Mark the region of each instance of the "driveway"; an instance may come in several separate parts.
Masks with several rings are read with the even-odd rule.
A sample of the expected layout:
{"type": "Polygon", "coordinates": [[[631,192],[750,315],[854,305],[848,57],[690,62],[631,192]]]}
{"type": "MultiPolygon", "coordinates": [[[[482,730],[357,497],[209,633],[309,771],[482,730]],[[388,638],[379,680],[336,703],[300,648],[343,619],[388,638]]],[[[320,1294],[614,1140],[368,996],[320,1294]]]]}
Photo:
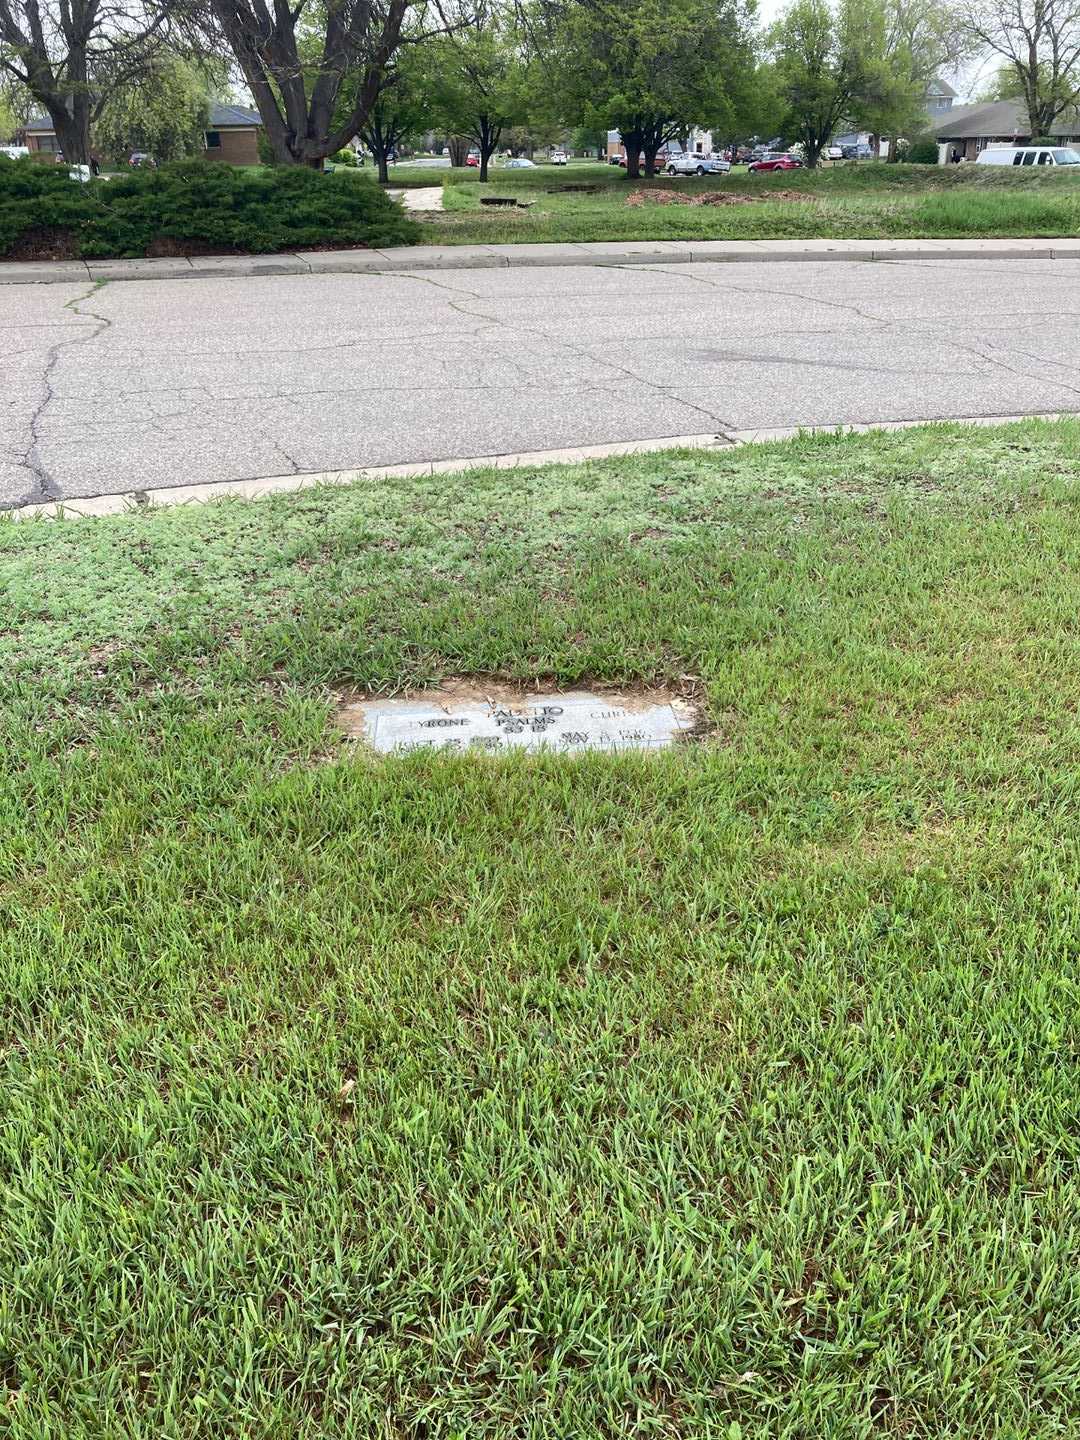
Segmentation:
{"type": "Polygon", "coordinates": [[[697,264],[164,280],[88,285],[7,286],[0,290],[0,505],[206,482],[764,427],[1080,410],[1080,261],[944,261],[897,263],[697,264]]]}

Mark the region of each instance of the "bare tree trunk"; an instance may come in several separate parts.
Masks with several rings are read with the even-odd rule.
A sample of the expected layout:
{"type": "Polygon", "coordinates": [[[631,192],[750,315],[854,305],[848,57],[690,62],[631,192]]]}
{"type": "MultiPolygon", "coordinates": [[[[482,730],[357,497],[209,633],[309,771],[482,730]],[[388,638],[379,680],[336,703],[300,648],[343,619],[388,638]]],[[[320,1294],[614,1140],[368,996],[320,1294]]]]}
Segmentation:
{"type": "Polygon", "coordinates": [[[619,132],[624,147],[626,158],[626,178],[636,180],[640,178],[640,157],[642,145],[642,130],[638,128],[619,132]]]}
{"type": "Polygon", "coordinates": [[[488,116],[480,116],[478,125],[480,158],[479,177],[480,182],[484,183],[488,181],[489,162],[497,147],[502,133],[502,125],[493,123],[488,116]]]}
{"type": "Polygon", "coordinates": [[[385,149],[380,149],[377,154],[376,159],[377,159],[379,183],[384,186],[389,184],[388,165],[388,151],[385,149]]]}
{"type": "Polygon", "coordinates": [[[447,144],[450,154],[451,168],[465,168],[469,150],[469,141],[467,137],[458,135],[448,136],[447,144]]]}
{"type": "Polygon", "coordinates": [[[66,162],[71,165],[81,165],[89,162],[89,118],[87,109],[73,106],[74,115],[65,108],[50,108],[50,114],[59,147],[66,162]]]}

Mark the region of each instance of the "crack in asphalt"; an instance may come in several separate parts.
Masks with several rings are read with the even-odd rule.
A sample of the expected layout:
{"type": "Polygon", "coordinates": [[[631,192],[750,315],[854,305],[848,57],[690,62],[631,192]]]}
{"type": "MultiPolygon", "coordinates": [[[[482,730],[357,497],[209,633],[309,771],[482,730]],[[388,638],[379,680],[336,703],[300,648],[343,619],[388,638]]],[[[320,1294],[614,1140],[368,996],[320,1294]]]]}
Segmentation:
{"type": "MultiPolygon", "coordinates": [[[[1077,311],[998,311],[986,315],[987,325],[972,324],[966,336],[959,321],[973,319],[967,312],[950,316],[930,306],[934,318],[906,317],[890,318],[863,308],[860,304],[828,299],[800,288],[728,283],[725,271],[712,274],[690,273],[690,268],[634,264],[605,267],[629,274],[649,273],[703,285],[721,296],[731,293],[753,300],[756,296],[799,300],[858,318],[867,324],[867,330],[851,330],[849,321],[813,316],[820,328],[782,330],[769,328],[766,334],[740,336],[727,334],[728,347],[689,349],[689,333],[672,331],[671,339],[681,344],[683,357],[689,360],[713,359],[728,364],[785,366],[796,372],[802,366],[874,376],[947,376],[954,380],[960,375],[993,388],[1002,388],[1006,382],[992,379],[991,370],[1026,381],[1025,390],[1035,386],[1058,411],[1069,410],[1068,396],[1080,396],[1080,382],[1071,385],[1065,377],[1074,366],[1003,342],[1011,338],[1037,343],[1049,339],[1034,322],[1040,318],[1067,319],[1077,311]],[[876,365],[869,355],[865,363],[839,355],[834,359],[812,354],[804,356],[751,353],[735,348],[757,340],[760,349],[783,336],[831,336],[839,348],[846,344],[858,351],[861,336],[872,350],[885,351],[876,365]],[[887,348],[906,339],[917,348],[929,341],[932,354],[936,345],[955,352],[955,369],[942,371],[915,368],[916,360],[907,370],[890,366],[887,348]],[[1064,373],[1057,379],[1038,373],[1039,367],[1057,368],[1064,373]],[[1019,320],[1027,323],[1022,335],[1015,334],[1019,320]],[[966,354],[979,363],[962,360],[966,354]]],[[[388,337],[380,342],[392,350],[424,339],[444,342],[430,358],[438,363],[437,385],[395,386],[430,394],[433,389],[472,394],[507,390],[515,393],[539,384],[553,395],[580,390],[583,381],[570,379],[577,367],[569,364],[561,378],[565,383],[549,383],[542,374],[545,363],[557,373],[561,365],[560,354],[582,362],[601,385],[615,386],[624,376],[643,388],[644,399],[637,402],[649,409],[648,391],[670,404],[675,417],[683,407],[704,417],[719,441],[731,441],[730,430],[739,423],[721,416],[711,407],[708,389],[699,399],[693,377],[684,388],[693,400],[680,394],[664,361],[655,359],[655,346],[664,351],[664,332],[672,329],[662,321],[663,296],[678,293],[659,286],[660,323],[649,331],[644,350],[638,355],[632,348],[617,361],[604,352],[609,345],[619,354],[620,335],[607,333],[609,326],[599,326],[604,333],[585,342],[577,339],[580,322],[562,312],[554,322],[555,331],[565,318],[571,321],[569,336],[543,331],[542,325],[553,322],[542,306],[531,306],[532,325],[522,322],[510,315],[497,314],[502,302],[499,294],[478,293],[441,275],[414,272],[398,274],[397,279],[429,286],[444,293],[446,308],[467,321],[460,329],[446,316],[451,329],[443,331],[438,324],[416,336],[388,337]],[[491,336],[479,349],[485,352],[490,346],[490,359],[507,378],[496,386],[470,383],[471,376],[483,374],[482,368],[456,359],[454,352],[478,337],[491,336]],[[540,348],[534,353],[528,346],[534,340],[540,348]],[[661,378],[651,379],[649,372],[654,370],[661,378]],[[632,367],[641,363],[644,374],[632,367]]],[[[193,412],[199,413],[211,434],[218,429],[225,445],[226,430],[232,423],[227,415],[213,416],[215,408],[239,402],[309,405],[315,396],[338,397],[383,389],[383,385],[355,384],[345,377],[333,388],[306,392],[301,400],[291,393],[267,393],[255,386],[256,395],[225,395],[197,383],[173,389],[113,390],[108,383],[112,376],[108,374],[96,385],[81,386],[81,398],[87,402],[86,414],[93,414],[91,404],[94,392],[111,402],[125,395],[140,395],[154,414],[133,420],[109,418],[106,403],[104,419],[93,415],[93,432],[135,427],[146,430],[148,438],[157,434],[175,448],[179,436],[194,423],[193,412]]],[[[0,500],[0,510],[62,499],[62,482],[50,472],[42,452],[45,428],[55,399],[58,409],[68,410],[67,371],[56,372],[66,350],[99,338],[114,322],[93,308],[93,295],[108,282],[101,279],[63,306],[74,318],[52,345],[40,352],[44,369],[38,382],[44,391],[34,403],[35,382],[27,379],[25,400],[9,402],[25,413],[33,406],[26,449],[10,448],[11,466],[27,471],[33,479],[32,491],[15,501],[0,500]]],[[[47,437],[55,446],[58,430],[65,454],[70,448],[68,430],[76,443],[83,426],[81,405],[66,420],[53,414],[47,437]]],[[[280,455],[282,464],[293,476],[308,473],[286,446],[292,444],[264,431],[265,444],[273,450],[263,458],[274,464],[273,455],[280,455]]],[[[310,355],[322,351],[346,355],[365,346],[367,340],[348,340],[296,350],[290,345],[276,354],[310,355]]],[[[722,323],[722,306],[682,290],[681,306],[705,311],[706,318],[716,310],[722,323]]],[[[126,373],[132,356],[142,352],[124,349],[125,363],[117,378],[126,373]]],[[[240,350],[198,353],[241,356],[261,352],[240,350]]],[[[810,422],[820,426],[844,426],[845,420],[823,421],[810,422]]],[[[14,431],[21,442],[27,422],[23,418],[14,431]]],[[[154,352],[146,351],[148,367],[153,368],[154,352]]],[[[323,468],[318,454],[310,458],[317,469],[323,468]]],[[[47,324],[14,328],[48,330],[47,324]]],[[[64,464],[53,458],[61,475],[64,464]]],[[[909,268],[932,268],[906,262],[909,268]]],[[[764,309],[769,314],[777,308],[765,304],[764,309]]],[[[1024,413],[1023,402],[1018,403],[1017,413],[1024,413]]],[[[1007,387],[1016,394],[1022,387],[1007,387]]],[[[742,311],[743,307],[731,305],[731,309],[742,311]]],[[[807,376],[805,384],[815,383],[807,376]]]]}
{"type": "Polygon", "coordinates": [[[704,276],[690,273],[688,267],[673,267],[666,269],[661,266],[644,266],[636,264],[632,266],[618,266],[613,268],[629,271],[644,269],[657,273],[674,276],[705,285],[709,288],[724,293],[734,292],[751,296],[766,294],[781,298],[797,298],[806,302],[851,313],[882,327],[889,328],[895,323],[881,316],[871,314],[852,304],[824,299],[817,295],[809,296],[799,291],[758,286],[748,287],[729,283],[721,285],[704,276]]]}
{"type": "MultiPolygon", "coordinates": [[[[932,335],[947,327],[948,316],[929,326],[906,323],[902,319],[890,320],[870,313],[855,305],[806,294],[801,291],[756,286],[751,288],[732,284],[721,285],[706,277],[690,273],[678,267],[635,266],[697,282],[718,291],[733,291],[748,295],[767,294],[782,298],[795,298],[854,314],[885,330],[897,330],[912,335],[932,335]]],[[[886,375],[907,375],[911,371],[849,362],[821,360],[790,356],[773,356],[742,354],[717,350],[698,352],[704,355],[713,355],[722,360],[744,360],[756,363],[787,364],[886,375]]],[[[1011,347],[981,347],[976,343],[959,341],[950,332],[946,337],[947,344],[1017,378],[1037,381],[1043,378],[1012,366],[989,349],[998,348],[1009,354],[1040,361],[1044,358],[1011,347]]],[[[1080,395],[1080,388],[1059,380],[1048,382],[1070,393],[1080,395]]],[[[1044,360],[1057,368],[1072,369],[1060,362],[1044,360]]],[[[923,371],[929,376],[949,373],[923,371]]],[[[1039,312],[1048,316],[1057,312],[1039,312]]]]}
{"type": "Polygon", "coordinates": [[[24,497],[10,502],[0,500],[0,510],[62,498],[61,487],[48,470],[40,453],[40,441],[42,421],[55,396],[52,381],[52,376],[63,350],[92,341],[113,324],[107,317],[79,308],[107,283],[104,279],[92,283],[87,292],[65,303],[64,308],[83,318],[97,323],[87,332],[57,341],[46,353],[46,363],[42,374],[43,396],[31,415],[29,430],[29,444],[15,464],[29,471],[34,478],[34,486],[24,497]]]}
{"type": "Polygon", "coordinates": [[[274,439],[272,443],[274,447],[282,456],[291,468],[291,474],[298,475],[303,472],[299,463],[285,448],[278,439],[274,439]]]}
{"type": "MultiPolygon", "coordinates": [[[[483,329],[509,330],[516,335],[527,335],[562,349],[578,358],[621,374],[654,391],[669,403],[681,405],[702,415],[724,430],[732,428],[730,422],[706,407],[672,393],[673,387],[666,387],[609,358],[602,359],[583,347],[577,346],[563,338],[551,336],[541,331],[515,326],[501,318],[480,314],[452,300],[449,307],[464,316],[485,322],[483,329]]],[[[413,273],[403,277],[430,285],[449,294],[463,295],[481,304],[495,302],[473,292],[432,280],[430,276],[413,273]]],[[[476,330],[477,335],[484,332],[476,330]]]]}

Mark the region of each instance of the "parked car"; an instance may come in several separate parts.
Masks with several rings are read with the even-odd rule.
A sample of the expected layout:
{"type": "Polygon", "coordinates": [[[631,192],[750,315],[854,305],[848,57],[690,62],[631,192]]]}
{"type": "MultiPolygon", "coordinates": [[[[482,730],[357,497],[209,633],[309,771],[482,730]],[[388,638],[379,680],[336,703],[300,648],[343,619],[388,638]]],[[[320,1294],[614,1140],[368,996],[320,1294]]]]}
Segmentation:
{"type": "Polygon", "coordinates": [[[700,176],[710,173],[727,174],[732,166],[727,159],[688,152],[667,156],[666,172],[669,176],[694,174],[700,176]]]}
{"type": "Polygon", "coordinates": [[[1067,147],[999,147],[993,146],[980,151],[975,163],[985,165],[1064,166],[1080,165],[1080,151],[1067,147]]]}
{"type": "Polygon", "coordinates": [[[823,153],[824,158],[831,161],[838,161],[844,158],[844,151],[842,147],[837,145],[831,145],[826,147],[823,153]]]}
{"type": "Polygon", "coordinates": [[[146,152],[136,152],[131,153],[129,160],[129,165],[133,168],[153,168],[157,165],[153,156],[146,152]]]}
{"type": "Polygon", "coordinates": [[[472,153],[468,153],[466,160],[466,166],[470,168],[478,168],[480,164],[480,158],[478,154],[472,153]]]}
{"type": "Polygon", "coordinates": [[[565,166],[568,164],[568,157],[564,151],[555,151],[551,156],[551,161],[554,165],[565,166]]]}
{"type": "Polygon", "coordinates": [[[748,167],[748,173],[761,173],[777,171],[785,171],[803,167],[803,162],[793,155],[787,154],[770,156],[752,163],[748,167]]]}
{"type": "Polygon", "coordinates": [[[511,169],[524,169],[537,168],[532,160],[522,157],[509,159],[505,163],[504,168],[511,169]]]}

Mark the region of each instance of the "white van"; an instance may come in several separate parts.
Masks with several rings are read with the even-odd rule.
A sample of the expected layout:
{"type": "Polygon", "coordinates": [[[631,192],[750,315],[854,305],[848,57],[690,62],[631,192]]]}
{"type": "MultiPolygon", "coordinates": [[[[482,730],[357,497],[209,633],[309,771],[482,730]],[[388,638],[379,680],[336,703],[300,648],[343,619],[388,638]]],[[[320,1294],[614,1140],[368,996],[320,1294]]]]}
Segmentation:
{"type": "Polygon", "coordinates": [[[1080,151],[1070,148],[1029,146],[1027,147],[988,147],[978,154],[976,163],[989,165],[1058,166],[1080,165],[1080,151]]]}

